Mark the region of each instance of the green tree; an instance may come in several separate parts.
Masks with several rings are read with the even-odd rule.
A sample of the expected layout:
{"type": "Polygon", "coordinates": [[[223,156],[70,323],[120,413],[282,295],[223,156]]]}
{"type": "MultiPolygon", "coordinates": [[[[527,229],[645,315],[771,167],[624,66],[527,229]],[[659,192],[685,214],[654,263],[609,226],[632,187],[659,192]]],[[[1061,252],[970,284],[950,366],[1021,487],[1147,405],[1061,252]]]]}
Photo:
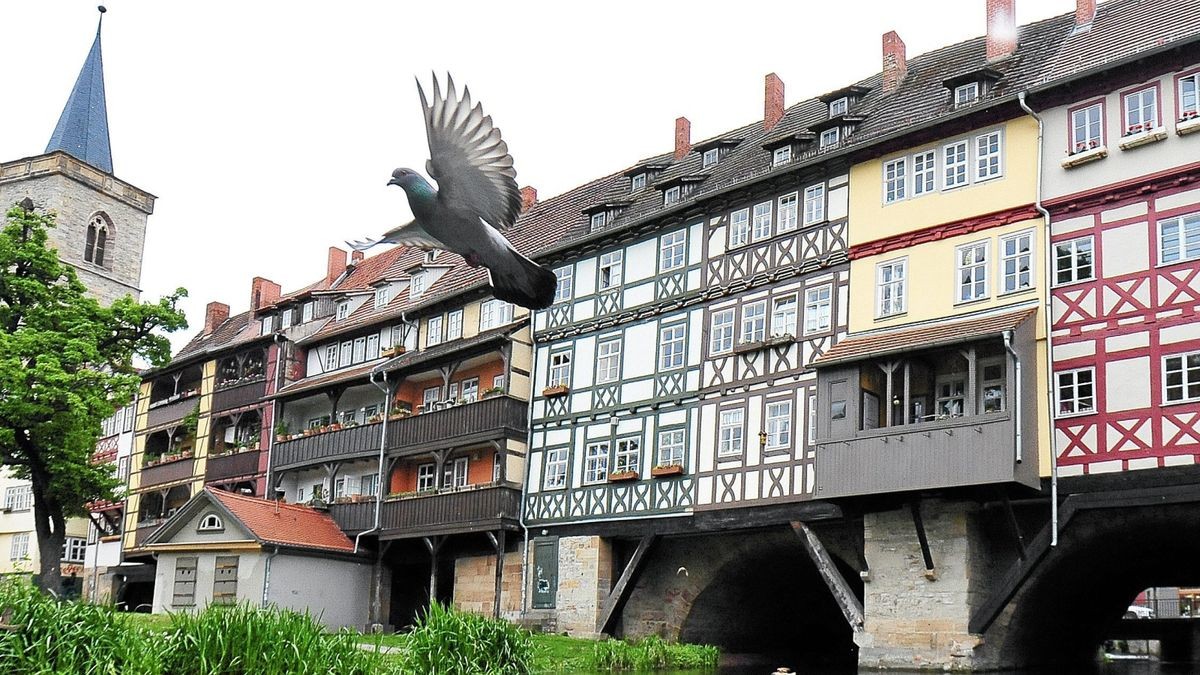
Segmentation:
{"type": "Polygon", "coordinates": [[[85,504],[90,499],[109,498],[118,482],[109,466],[96,466],[90,461],[105,418],[131,401],[139,382],[135,360],[142,359],[157,366],[170,360],[170,344],[161,332],[186,328],[186,318],[175,305],[187,293],[183,288],[155,303],[140,303],[127,296],[106,308],[88,294],[72,267],[59,261],[55,250],[47,247],[48,229],[54,226],[54,215],[36,212],[28,198],[7,212],[0,238],[0,463],[19,477],[31,480],[35,523],[40,559],[39,586],[57,592],[60,587],[60,565],[67,518],[86,514],[85,504]]]}

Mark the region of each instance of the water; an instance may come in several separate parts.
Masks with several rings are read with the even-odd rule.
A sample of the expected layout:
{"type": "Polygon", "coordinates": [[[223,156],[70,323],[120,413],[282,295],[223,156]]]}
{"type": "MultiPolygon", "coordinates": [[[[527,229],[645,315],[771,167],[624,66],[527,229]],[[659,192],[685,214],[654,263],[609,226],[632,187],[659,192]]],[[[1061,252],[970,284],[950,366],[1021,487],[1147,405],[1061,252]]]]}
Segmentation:
{"type": "MultiPolygon", "coordinates": [[[[1200,664],[1188,663],[1162,663],[1156,660],[1146,659],[1121,659],[1109,663],[1099,664],[1070,671],[1059,668],[1039,670],[1004,671],[1006,675],[1183,675],[1200,672],[1200,664]]],[[[653,675],[771,675],[775,666],[751,665],[725,665],[714,671],[693,670],[679,671],[656,671],[653,675]]],[[[792,666],[798,675],[879,675],[884,672],[895,673],[902,675],[904,671],[891,670],[885,671],[870,669],[857,670],[808,668],[792,666]]],[[[578,673],[575,675],[602,675],[598,673],[578,673]]]]}

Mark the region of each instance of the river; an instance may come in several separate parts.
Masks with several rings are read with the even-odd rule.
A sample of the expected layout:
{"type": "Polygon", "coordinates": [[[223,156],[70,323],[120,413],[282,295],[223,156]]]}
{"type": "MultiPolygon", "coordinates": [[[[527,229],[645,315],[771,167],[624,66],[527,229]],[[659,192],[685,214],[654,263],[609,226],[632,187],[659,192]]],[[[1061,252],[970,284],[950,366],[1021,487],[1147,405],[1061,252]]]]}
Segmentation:
{"type": "MultiPolygon", "coordinates": [[[[1165,664],[1156,660],[1144,659],[1123,659],[1068,671],[1061,668],[1037,670],[1004,671],[1006,675],[1183,675],[1200,672],[1200,664],[1180,663],[1165,664]]],[[[655,675],[771,675],[774,669],[772,666],[755,665],[725,665],[714,671],[693,670],[683,671],[656,671],[655,675]]],[[[796,675],[878,675],[885,672],[901,675],[906,671],[893,670],[883,671],[871,669],[850,670],[838,669],[804,668],[796,670],[796,675]]],[[[593,673],[579,673],[575,675],[600,675],[593,673]]]]}

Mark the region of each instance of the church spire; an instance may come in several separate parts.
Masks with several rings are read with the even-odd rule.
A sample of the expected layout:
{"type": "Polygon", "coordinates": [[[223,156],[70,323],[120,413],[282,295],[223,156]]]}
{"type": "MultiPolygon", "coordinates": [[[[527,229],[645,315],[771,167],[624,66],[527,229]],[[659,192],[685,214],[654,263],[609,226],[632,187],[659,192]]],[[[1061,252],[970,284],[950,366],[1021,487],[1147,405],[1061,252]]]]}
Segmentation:
{"type": "Polygon", "coordinates": [[[48,144],[46,148],[47,153],[61,150],[107,173],[113,173],[106,106],[101,51],[101,26],[106,7],[99,5],[100,19],[94,41],[48,144]]]}

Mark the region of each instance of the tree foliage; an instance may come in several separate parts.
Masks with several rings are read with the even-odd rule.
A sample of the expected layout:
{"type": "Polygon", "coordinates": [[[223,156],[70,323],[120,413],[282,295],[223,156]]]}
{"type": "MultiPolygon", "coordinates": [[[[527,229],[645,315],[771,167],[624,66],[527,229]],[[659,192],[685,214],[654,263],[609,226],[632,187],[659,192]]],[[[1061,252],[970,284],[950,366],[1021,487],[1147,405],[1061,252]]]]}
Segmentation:
{"type": "Polygon", "coordinates": [[[87,500],[110,498],[117,481],[110,467],[93,465],[91,458],[104,420],[131,400],[139,383],[136,364],[141,360],[157,366],[169,361],[170,344],[162,332],[186,328],[186,321],[176,302],[187,294],[183,288],[155,303],[141,303],[127,296],[106,307],[90,296],[70,265],[60,262],[55,250],[47,246],[49,228],[54,227],[54,215],[35,212],[29,200],[7,212],[0,239],[0,463],[32,483],[35,522],[40,554],[40,586],[57,591],[66,517],[84,515],[87,500]]]}

